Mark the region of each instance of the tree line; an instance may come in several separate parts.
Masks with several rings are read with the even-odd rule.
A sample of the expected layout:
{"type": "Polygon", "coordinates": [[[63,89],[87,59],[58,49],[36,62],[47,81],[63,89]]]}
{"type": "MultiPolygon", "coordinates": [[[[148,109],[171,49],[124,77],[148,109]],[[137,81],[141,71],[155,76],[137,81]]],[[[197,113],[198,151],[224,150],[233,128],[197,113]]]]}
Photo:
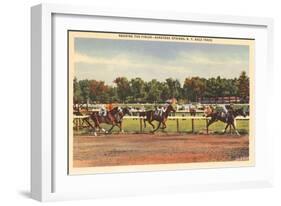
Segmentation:
{"type": "Polygon", "coordinates": [[[162,82],[155,79],[149,81],[145,81],[138,77],[130,79],[123,77],[118,77],[113,81],[114,85],[107,85],[104,81],[94,80],[95,79],[89,80],[87,79],[78,81],[75,77],[73,83],[73,101],[75,104],[92,103],[108,103],[112,102],[127,103],[164,103],[167,99],[176,98],[181,103],[196,102],[200,98],[210,98],[234,96],[240,97],[241,101],[246,101],[249,97],[249,77],[247,76],[245,71],[243,71],[238,78],[221,78],[220,76],[210,78],[192,77],[186,78],[182,86],[178,79],[168,78],[162,82]]]}

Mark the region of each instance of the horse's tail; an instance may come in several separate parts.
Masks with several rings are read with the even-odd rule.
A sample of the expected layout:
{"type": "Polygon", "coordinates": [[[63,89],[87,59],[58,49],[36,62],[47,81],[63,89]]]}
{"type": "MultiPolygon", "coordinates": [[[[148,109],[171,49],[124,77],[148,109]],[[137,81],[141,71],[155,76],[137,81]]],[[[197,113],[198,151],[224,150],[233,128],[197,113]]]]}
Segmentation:
{"type": "Polygon", "coordinates": [[[97,127],[99,126],[99,122],[98,117],[96,112],[93,112],[90,116],[94,123],[94,126],[97,127]]]}
{"type": "Polygon", "coordinates": [[[146,116],[146,112],[139,112],[139,117],[145,117],[146,116]]]}
{"type": "Polygon", "coordinates": [[[144,129],[146,126],[146,121],[148,116],[147,112],[139,112],[139,117],[142,117],[144,125],[144,129]]]}

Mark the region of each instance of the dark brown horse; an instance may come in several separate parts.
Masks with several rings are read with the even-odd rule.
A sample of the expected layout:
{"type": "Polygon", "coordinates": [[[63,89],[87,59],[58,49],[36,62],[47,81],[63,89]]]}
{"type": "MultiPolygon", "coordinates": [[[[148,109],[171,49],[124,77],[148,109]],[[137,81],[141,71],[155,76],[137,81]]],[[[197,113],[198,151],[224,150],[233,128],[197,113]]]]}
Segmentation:
{"type": "MultiPolygon", "coordinates": [[[[123,132],[122,125],[123,117],[128,114],[129,115],[131,115],[131,113],[130,109],[126,107],[124,108],[118,107],[116,107],[109,111],[108,111],[106,116],[100,115],[99,112],[93,112],[90,116],[91,119],[93,120],[95,129],[102,130],[103,132],[110,133],[115,126],[117,126],[120,130],[120,132],[123,132]],[[113,126],[107,131],[99,125],[103,123],[111,125],[113,126]]],[[[96,130],[95,132],[95,137],[96,135],[96,130]]]]}
{"type": "Polygon", "coordinates": [[[141,117],[143,117],[144,127],[146,127],[146,120],[152,126],[154,130],[151,132],[154,132],[158,130],[161,124],[163,125],[162,129],[165,129],[167,127],[166,122],[170,113],[172,112],[176,112],[176,110],[171,106],[173,105],[169,104],[166,109],[165,112],[163,110],[162,114],[160,114],[156,115],[156,111],[155,110],[151,110],[143,112],[140,112],[139,115],[141,117]],[[155,126],[152,123],[153,120],[160,122],[155,130],[155,126]]]}
{"type": "Polygon", "coordinates": [[[242,108],[238,109],[235,109],[237,110],[231,109],[227,111],[229,112],[216,112],[214,111],[209,114],[206,115],[206,117],[210,117],[212,118],[208,121],[207,128],[212,124],[217,121],[220,121],[226,123],[226,126],[224,130],[224,134],[226,132],[227,128],[232,126],[234,129],[237,135],[240,135],[235,126],[234,122],[236,117],[238,116],[242,116],[246,117],[246,114],[242,108]]]}

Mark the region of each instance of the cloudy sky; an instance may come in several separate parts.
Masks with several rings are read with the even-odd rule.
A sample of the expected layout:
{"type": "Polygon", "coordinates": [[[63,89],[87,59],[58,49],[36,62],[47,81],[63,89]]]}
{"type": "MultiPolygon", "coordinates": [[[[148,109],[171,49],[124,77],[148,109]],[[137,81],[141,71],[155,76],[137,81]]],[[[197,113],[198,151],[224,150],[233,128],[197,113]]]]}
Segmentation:
{"type": "Polygon", "coordinates": [[[211,77],[215,77],[219,75],[226,78],[238,77],[243,69],[248,75],[249,59],[249,50],[248,46],[232,45],[225,45],[173,42],[129,40],[82,38],[75,38],[75,52],[74,56],[75,68],[75,75],[79,80],[84,79],[93,79],[105,81],[108,84],[112,85],[115,78],[119,76],[124,76],[130,78],[140,77],[146,81],[156,78],[160,81],[164,81],[168,77],[179,79],[182,84],[186,77],[198,76],[207,78],[211,77]]]}

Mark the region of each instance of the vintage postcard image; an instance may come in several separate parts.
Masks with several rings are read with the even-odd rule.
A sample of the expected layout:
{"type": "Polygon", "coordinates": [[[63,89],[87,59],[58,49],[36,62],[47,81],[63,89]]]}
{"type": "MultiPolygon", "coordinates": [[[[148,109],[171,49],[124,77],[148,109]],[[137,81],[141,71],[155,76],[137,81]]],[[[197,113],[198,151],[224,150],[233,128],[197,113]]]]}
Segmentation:
{"type": "Polygon", "coordinates": [[[254,81],[254,39],[154,34],[143,34],[91,31],[68,31],[68,140],[68,171],[69,175],[122,172],[173,170],[196,168],[237,167],[254,165],[254,99],[253,93],[254,81]]]}

